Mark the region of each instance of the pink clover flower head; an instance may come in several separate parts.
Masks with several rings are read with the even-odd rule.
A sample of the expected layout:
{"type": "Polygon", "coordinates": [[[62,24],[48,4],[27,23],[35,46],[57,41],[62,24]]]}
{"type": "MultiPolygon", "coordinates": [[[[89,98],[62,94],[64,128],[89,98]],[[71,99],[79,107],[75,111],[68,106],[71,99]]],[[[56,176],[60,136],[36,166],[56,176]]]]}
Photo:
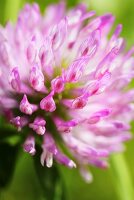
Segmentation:
{"type": "Polygon", "coordinates": [[[91,181],[92,177],[87,170],[88,164],[102,168],[108,168],[108,156],[114,152],[121,152],[124,148],[123,142],[131,138],[130,131],[130,123],[134,116],[134,90],[127,86],[134,77],[134,47],[126,53],[124,40],[120,35],[122,27],[119,23],[109,40],[108,37],[115,18],[110,14],[106,14],[102,16],[96,16],[94,11],[87,11],[86,7],[82,4],[71,10],[67,11],[63,2],[56,5],[52,5],[47,8],[43,17],[37,4],[26,4],[18,17],[16,24],[7,23],[5,27],[0,27],[0,101],[1,105],[0,110],[1,115],[9,119],[9,122],[20,131],[27,126],[27,136],[23,145],[24,150],[32,155],[36,153],[36,145],[40,139],[42,145],[41,164],[50,167],[53,165],[53,159],[62,164],[72,168],[77,166],[81,174],[87,181],[91,181]],[[60,146],[61,141],[71,156],[68,157],[60,146]],[[6,115],[9,111],[11,113],[10,117],[6,115]]]}

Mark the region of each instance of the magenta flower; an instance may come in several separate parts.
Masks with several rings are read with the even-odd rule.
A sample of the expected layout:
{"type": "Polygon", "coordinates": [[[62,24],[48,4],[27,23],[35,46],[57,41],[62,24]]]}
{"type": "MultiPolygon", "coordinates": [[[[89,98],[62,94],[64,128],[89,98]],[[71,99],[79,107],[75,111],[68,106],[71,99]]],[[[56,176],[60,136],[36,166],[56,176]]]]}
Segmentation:
{"type": "Polygon", "coordinates": [[[88,164],[103,168],[108,166],[107,159],[111,153],[122,151],[124,148],[123,142],[131,138],[130,133],[130,123],[133,117],[133,113],[134,107],[133,103],[134,97],[134,89],[129,89],[128,85],[134,76],[134,59],[132,56],[134,48],[127,52],[124,51],[124,39],[119,36],[122,28],[123,27],[119,24],[108,41],[108,35],[114,22],[114,18],[111,14],[95,17],[95,11],[87,12],[84,5],[80,5],[74,9],[66,13],[64,2],[47,8],[44,16],[41,15],[38,5],[36,4],[31,5],[27,4],[21,12],[15,25],[8,23],[5,28],[0,27],[0,113],[8,119],[21,133],[20,138],[23,133],[24,127],[27,127],[27,136],[23,145],[24,150],[32,155],[36,154],[36,144],[42,142],[41,164],[51,168],[54,158],[57,162],[72,168],[78,166],[83,177],[89,182],[92,178],[87,169],[88,164]],[[72,160],[64,152],[64,147],[70,153],[72,160]]]}

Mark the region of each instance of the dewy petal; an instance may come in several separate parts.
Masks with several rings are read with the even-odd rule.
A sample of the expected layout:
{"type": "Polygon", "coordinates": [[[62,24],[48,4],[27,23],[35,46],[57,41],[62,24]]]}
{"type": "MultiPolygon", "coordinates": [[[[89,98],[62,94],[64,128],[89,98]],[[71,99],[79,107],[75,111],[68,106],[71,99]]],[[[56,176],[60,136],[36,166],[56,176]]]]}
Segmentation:
{"type": "Polygon", "coordinates": [[[122,24],[119,24],[116,28],[112,36],[111,40],[114,40],[118,38],[122,30],[122,24]]]}
{"type": "Polygon", "coordinates": [[[47,152],[45,148],[43,148],[43,151],[40,157],[40,161],[42,165],[43,167],[44,165],[44,164],[46,157],[47,152]]]}
{"type": "Polygon", "coordinates": [[[39,52],[39,56],[41,64],[44,70],[45,66],[51,65],[49,64],[52,62],[53,58],[53,54],[51,46],[51,42],[50,37],[46,37],[48,38],[45,38],[44,44],[40,47],[39,52]]]}
{"type": "Polygon", "coordinates": [[[53,154],[51,152],[47,151],[47,150],[44,146],[43,151],[41,155],[40,160],[43,167],[45,162],[46,162],[46,166],[49,168],[52,167],[53,163],[53,154]]]}
{"type": "Polygon", "coordinates": [[[115,17],[111,14],[107,13],[109,14],[106,14],[100,17],[101,21],[99,28],[102,30],[103,34],[108,34],[108,33],[110,30],[113,24],[115,17]]]}
{"type": "Polygon", "coordinates": [[[101,61],[98,65],[96,69],[95,78],[96,78],[102,74],[106,71],[110,70],[110,65],[115,58],[117,57],[121,50],[123,46],[124,40],[121,38],[117,39],[115,42],[114,40],[114,45],[113,45],[111,50],[110,51],[101,61]]]}
{"type": "Polygon", "coordinates": [[[47,133],[44,135],[44,139],[42,147],[43,151],[40,158],[42,166],[44,166],[45,161],[46,162],[46,166],[49,168],[52,167],[53,163],[53,156],[57,153],[57,149],[54,142],[53,138],[47,133]]]}
{"type": "Polygon", "coordinates": [[[30,155],[35,155],[36,151],[35,146],[35,138],[33,136],[29,135],[26,139],[24,144],[23,145],[24,152],[25,150],[26,152],[32,154],[30,155]]]}
{"type": "Polygon", "coordinates": [[[72,108],[75,109],[81,109],[85,107],[87,103],[88,99],[83,96],[76,98],[72,103],[72,108]]]}
{"type": "Polygon", "coordinates": [[[81,167],[80,168],[80,173],[81,175],[87,183],[91,183],[93,179],[93,177],[91,173],[89,171],[88,167],[83,166],[81,167]]]}
{"type": "Polygon", "coordinates": [[[6,110],[12,109],[17,107],[17,101],[14,99],[3,96],[0,95],[0,102],[1,108],[0,106],[0,111],[5,109],[6,110]]]}
{"type": "Polygon", "coordinates": [[[102,110],[97,112],[92,115],[87,121],[89,124],[94,124],[100,121],[100,119],[106,117],[110,114],[110,110],[108,109],[104,109],[102,110]]]}
{"type": "Polygon", "coordinates": [[[44,24],[45,22],[45,28],[47,28],[52,25],[58,22],[64,17],[65,13],[65,2],[63,1],[61,1],[57,4],[53,4],[48,6],[45,11],[46,15],[45,14],[45,19],[44,24]]]}
{"type": "Polygon", "coordinates": [[[0,57],[2,62],[7,66],[11,65],[10,64],[9,51],[9,47],[7,42],[6,41],[2,41],[0,45],[0,57]]]}
{"type": "Polygon", "coordinates": [[[79,59],[76,59],[69,67],[65,72],[65,81],[68,82],[74,82],[78,81],[81,77],[84,70],[90,58],[92,58],[95,54],[98,48],[100,40],[100,30],[95,30],[91,35],[91,36],[84,41],[80,47],[78,51],[78,55],[79,59]]]}
{"type": "Polygon", "coordinates": [[[48,152],[46,158],[46,165],[48,168],[52,167],[53,163],[53,154],[48,152]]]}
{"type": "Polygon", "coordinates": [[[24,95],[23,98],[20,103],[20,110],[23,114],[24,113],[28,115],[32,115],[32,113],[36,111],[38,108],[38,106],[33,104],[30,104],[28,100],[26,95],[24,95]]]}
{"type": "Polygon", "coordinates": [[[12,87],[16,92],[20,92],[21,90],[21,84],[19,72],[17,67],[15,67],[14,69],[13,67],[10,77],[10,83],[12,87]]]}
{"type": "Polygon", "coordinates": [[[59,132],[69,133],[72,129],[72,128],[78,124],[78,121],[77,120],[63,121],[62,119],[56,118],[55,117],[54,121],[59,132]]]}
{"type": "Polygon", "coordinates": [[[87,13],[82,16],[80,20],[83,21],[92,17],[97,13],[95,11],[91,11],[87,13]]]}
{"type": "Polygon", "coordinates": [[[62,164],[65,165],[70,168],[76,167],[76,164],[66,156],[60,152],[57,148],[51,135],[47,134],[45,135],[44,136],[44,144],[42,145],[43,151],[42,155],[41,156],[41,162],[44,167],[44,161],[46,161],[46,165],[47,167],[51,167],[53,163],[53,155],[56,160],[57,161],[62,164]]]}
{"type": "Polygon", "coordinates": [[[44,134],[46,130],[45,126],[46,122],[42,117],[39,117],[35,118],[34,122],[29,124],[29,127],[33,129],[35,131],[37,131],[35,132],[39,135],[44,135],[44,134]]]}
{"type": "Polygon", "coordinates": [[[82,20],[82,17],[84,17],[86,12],[85,13],[86,9],[85,6],[81,4],[81,5],[78,6],[69,13],[68,18],[68,25],[72,27],[73,26],[75,26],[79,24],[80,20],[82,20]]]}
{"type": "Polygon", "coordinates": [[[56,50],[64,43],[66,37],[67,31],[67,19],[65,18],[61,20],[58,25],[54,26],[50,34],[52,45],[53,49],[56,50]]]}
{"type": "Polygon", "coordinates": [[[27,118],[18,116],[13,118],[9,121],[14,125],[14,126],[18,128],[18,132],[19,130],[20,132],[23,127],[24,126],[28,123],[28,122],[27,118]]]}
{"type": "Polygon", "coordinates": [[[36,27],[34,26],[38,26],[39,25],[40,13],[39,7],[38,4],[34,3],[31,7],[29,4],[26,4],[24,8],[20,13],[18,18],[18,22],[20,23],[22,27],[29,30],[32,30],[36,27]]]}
{"type": "Polygon", "coordinates": [[[56,105],[52,95],[50,93],[49,95],[41,100],[40,104],[40,108],[43,110],[50,112],[54,112],[56,109],[56,105]]]}
{"type": "Polygon", "coordinates": [[[32,87],[37,91],[45,90],[46,92],[46,88],[44,84],[44,76],[41,70],[36,66],[34,68],[33,66],[30,72],[30,76],[29,80],[32,87]]]}
{"type": "Polygon", "coordinates": [[[33,63],[36,57],[36,50],[34,44],[31,42],[27,48],[26,52],[27,60],[30,62],[28,63],[33,63]]]}
{"type": "Polygon", "coordinates": [[[97,89],[96,94],[98,94],[104,92],[104,91],[109,85],[111,77],[111,73],[109,71],[105,71],[102,75],[101,73],[97,76],[99,76],[98,79],[98,91],[97,89]]]}
{"type": "Polygon", "coordinates": [[[20,116],[18,116],[10,120],[12,124],[13,124],[17,127],[21,128],[21,125],[20,118],[21,120],[20,116]]]}
{"type": "Polygon", "coordinates": [[[61,93],[64,89],[64,82],[62,77],[58,77],[56,78],[51,81],[51,85],[52,89],[55,93],[61,93]]]}
{"type": "Polygon", "coordinates": [[[91,23],[90,23],[81,30],[82,34],[89,33],[90,33],[95,30],[98,29],[100,29],[103,37],[105,37],[107,35],[111,28],[114,21],[114,16],[111,15],[111,14],[108,14],[98,17],[91,21],[91,23]]]}
{"type": "Polygon", "coordinates": [[[87,60],[85,59],[78,59],[80,60],[75,60],[69,67],[65,72],[64,74],[64,78],[65,82],[71,82],[73,83],[78,81],[82,75],[82,70],[86,64],[87,62],[87,60]]]}
{"type": "Polygon", "coordinates": [[[91,165],[101,168],[105,169],[109,167],[107,166],[109,166],[107,161],[105,160],[92,159],[89,161],[91,165]]]}
{"type": "Polygon", "coordinates": [[[100,34],[101,36],[100,31],[98,28],[97,30],[93,31],[91,35],[90,33],[90,36],[83,42],[78,51],[78,54],[80,51],[80,56],[88,56],[90,58],[95,55],[96,52],[100,42],[100,34]]]}
{"type": "Polygon", "coordinates": [[[54,155],[56,155],[58,151],[57,146],[56,148],[55,142],[53,138],[50,134],[46,133],[45,133],[43,137],[44,137],[44,139],[43,143],[42,148],[46,150],[54,155]]]}
{"type": "Polygon", "coordinates": [[[70,168],[76,168],[76,164],[71,160],[63,154],[62,155],[59,151],[55,156],[55,159],[60,163],[70,168]]]}

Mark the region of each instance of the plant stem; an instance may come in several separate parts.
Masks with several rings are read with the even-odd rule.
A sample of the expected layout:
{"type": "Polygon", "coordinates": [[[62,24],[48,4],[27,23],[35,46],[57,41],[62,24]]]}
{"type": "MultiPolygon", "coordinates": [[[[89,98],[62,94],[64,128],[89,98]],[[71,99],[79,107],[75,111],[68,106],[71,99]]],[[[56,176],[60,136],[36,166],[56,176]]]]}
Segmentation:
{"type": "Polygon", "coordinates": [[[133,200],[134,198],[134,192],[133,185],[130,172],[126,162],[125,157],[123,154],[117,154],[119,155],[114,155],[111,160],[111,163],[113,174],[112,174],[113,176],[115,188],[117,190],[117,194],[118,194],[120,200],[133,200]]]}

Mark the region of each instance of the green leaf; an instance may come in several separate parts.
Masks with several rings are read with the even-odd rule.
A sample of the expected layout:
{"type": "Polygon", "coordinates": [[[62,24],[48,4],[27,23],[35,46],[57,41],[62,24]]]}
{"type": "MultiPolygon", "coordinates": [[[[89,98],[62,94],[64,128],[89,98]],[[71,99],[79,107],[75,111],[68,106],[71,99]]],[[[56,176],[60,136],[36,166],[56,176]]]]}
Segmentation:
{"type": "Polygon", "coordinates": [[[5,188],[3,187],[7,186],[11,179],[14,171],[15,165],[16,160],[18,151],[18,145],[14,146],[11,145],[6,142],[2,142],[1,144],[0,142],[0,188],[5,188]]]}
{"type": "Polygon", "coordinates": [[[34,159],[36,173],[41,186],[43,191],[43,196],[44,196],[46,200],[66,200],[66,196],[65,189],[64,185],[63,180],[59,171],[55,163],[52,168],[42,167],[41,163],[40,162],[40,155],[41,151],[39,150],[37,154],[33,157],[34,159]]]}

